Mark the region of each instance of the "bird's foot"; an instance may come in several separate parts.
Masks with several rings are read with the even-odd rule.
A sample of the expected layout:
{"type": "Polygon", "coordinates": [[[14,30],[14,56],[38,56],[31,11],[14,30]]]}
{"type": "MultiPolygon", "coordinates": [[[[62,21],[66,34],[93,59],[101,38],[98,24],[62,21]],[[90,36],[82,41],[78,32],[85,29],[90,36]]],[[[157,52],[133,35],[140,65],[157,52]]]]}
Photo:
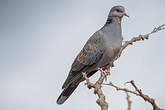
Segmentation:
{"type": "Polygon", "coordinates": [[[107,75],[111,74],[110,73],[110,69],[105,69],[103,70],[102,68],[98,68],[98,69],[101,73],[105,75],[105,81],[107,81],[107,75]]]}
{"type": "Polygon", "coordinates": [[[101,68],[98,68],[98,70],[102,73],[106,75],[107,74],[106,71],[101,68]]]}

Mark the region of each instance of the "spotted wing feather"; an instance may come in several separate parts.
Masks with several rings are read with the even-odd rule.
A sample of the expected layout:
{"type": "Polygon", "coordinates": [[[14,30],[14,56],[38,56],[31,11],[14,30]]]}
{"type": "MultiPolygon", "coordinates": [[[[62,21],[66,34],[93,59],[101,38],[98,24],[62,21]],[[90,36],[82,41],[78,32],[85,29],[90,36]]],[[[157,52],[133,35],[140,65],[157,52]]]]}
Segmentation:
{"type": "Polygon", "coordinates": [[[64,88],[72,82],[76,80],[81,80],[82,74],[82,72],[84,72],[91,66],[97,63],[98,63],[98,62],[101,58],[104,52],[104,46],[102,35],[101,37],[97,31],[87,42],[83,48],[80,52],[75,59],[73,63],[69,74],[63,86],[63,88],[64,88]]]}

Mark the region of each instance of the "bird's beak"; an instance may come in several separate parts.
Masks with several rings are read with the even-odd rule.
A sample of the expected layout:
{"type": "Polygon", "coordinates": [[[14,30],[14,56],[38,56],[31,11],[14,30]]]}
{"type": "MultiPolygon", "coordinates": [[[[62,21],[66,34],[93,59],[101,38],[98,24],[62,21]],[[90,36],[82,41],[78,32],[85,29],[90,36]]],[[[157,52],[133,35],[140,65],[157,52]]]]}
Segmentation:
{"type": "Polygon", "coordinates": [[[125,16],[129,17],[129,14],[128,16],[125,12],[124,15],[125,16]]]}

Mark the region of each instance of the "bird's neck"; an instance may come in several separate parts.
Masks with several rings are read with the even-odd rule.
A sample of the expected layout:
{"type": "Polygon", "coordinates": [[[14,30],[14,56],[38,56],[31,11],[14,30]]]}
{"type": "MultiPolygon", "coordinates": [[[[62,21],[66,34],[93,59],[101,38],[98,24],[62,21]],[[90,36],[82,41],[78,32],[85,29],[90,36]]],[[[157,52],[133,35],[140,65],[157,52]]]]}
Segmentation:
{"type": "Polygon", "coordinates": [[[121,23],[121,19],[118,17],[113,17],[109,16],[106,23],[103,27],[105,29],[110,31],[108,32],[113,32],[113,35],[115,32],[115,36],[119,38],[120,40],[122,35],[121,23]]]}
{"type": "Polygon", "coordinates": [[[108,16],[105,26],[109,25],[113,23],[117,23],[117,24],[121,25],[121,18],[118,17],[108,16]]]}

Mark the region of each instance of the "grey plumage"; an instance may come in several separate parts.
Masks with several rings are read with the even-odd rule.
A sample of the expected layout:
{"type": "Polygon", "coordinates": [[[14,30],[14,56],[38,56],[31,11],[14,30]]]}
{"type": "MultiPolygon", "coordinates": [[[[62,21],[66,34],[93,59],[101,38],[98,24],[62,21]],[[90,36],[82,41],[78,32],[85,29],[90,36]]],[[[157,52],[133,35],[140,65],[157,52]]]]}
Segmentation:
{"type": "Polygon", "coordinates": [[[93,75],[97,70],[99,68],[105,68],[103,69],[109,68],[112,66],[114,58],[118,53],[122,44],[121,24],[121,20],[124,15],[129,16],[125,14],[125,10],[123,6],[114,6],[110,11],[106,24],[99,30],[92,35],[87,42],[83,48],[75,59],[71,67],[71,69],[67,78],[62,87],[63,91],[57,100],[57,104],[61,104],[65,102],[65,101],[73,92],[76,89],[80,82],[81,82],[85,79],[83,79],[82,72],[86,72],[87,76],[89,77],[93,75]]]}

